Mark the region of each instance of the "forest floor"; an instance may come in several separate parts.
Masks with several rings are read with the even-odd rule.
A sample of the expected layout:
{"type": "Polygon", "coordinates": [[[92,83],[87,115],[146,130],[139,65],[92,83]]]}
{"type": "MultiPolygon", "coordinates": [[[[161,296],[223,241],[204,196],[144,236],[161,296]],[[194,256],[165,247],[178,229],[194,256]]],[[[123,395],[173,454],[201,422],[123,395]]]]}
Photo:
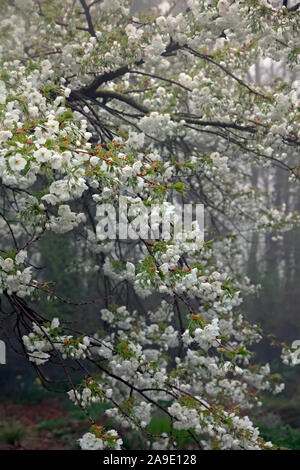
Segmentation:
{"type": "MultiPolygon", "coordinates": [[[[90,424],[82,410],[60,396],[45,396],[37,401],[33,401],[5,399],[0,402],[0,450],[79,450],[78,439],[90,428],[90,424]]],[[[266,441],[270,440],[282,449],[300,450],[300,430],[298,426],[293,427],[283,421],[279,414],[274,414],[274,410],[280,411],[282,407],[286,417],[292,410],[299,420],[299,408],[286,404],[282,400],[280,408],[279,402],[273,404],[263,416],[257,417],[257,423],[262,435],[266,441]]],[[[130,433],[120,430],[126,449],[144,449],[140,433],[130,433]]],[[[169,423],[163,416],[154,416],[149,429],[154,434],[160,434],[168,431],[169,423]]],[[[103,425],[106,421],[103,405],[94,405],[89,411],[98,425],[103,425]]],[[[181,445],[186,449],[194,449],[194,445],[190,442],[190,438],[184,437],[184,431],[179,431],[181,445]]]]}
{"type": "Polygon", "coordinates": [[[61,450],[78,449],[77,440],[89,428],[89,424],[83,415],[80,420],[69,410],[62,404],[60,398],[45,398],[42,402],[30,404],[24,403],[14,403],[11,401],[0,402],[0,450],[61,450]]]}

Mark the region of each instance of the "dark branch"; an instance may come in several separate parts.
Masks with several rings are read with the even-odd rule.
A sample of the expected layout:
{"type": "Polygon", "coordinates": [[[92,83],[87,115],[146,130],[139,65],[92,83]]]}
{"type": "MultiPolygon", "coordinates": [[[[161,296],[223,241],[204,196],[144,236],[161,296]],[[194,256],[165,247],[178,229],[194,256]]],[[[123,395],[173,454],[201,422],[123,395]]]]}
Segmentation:
{"type": "Polygon", "coordinates": [[[298,10],[300,7],[300,2],[299,2],[293,6],[289,8],[288,9],[289,12],[293,12],[298,10]]]}
{"type": "MultiPolygon", "coordinates": [[[[77,92],[81,93],[87,97],[89,96],[93,96],[96,90],[103,84],[113,80],[126,74],[130,72],[130,66],[126,65],[117,69],[113,71],[107,72],[95,78],[89,86],[81,88],[77,92]]],[[[165,51],[160,55],[165,56],[169,56],[173,52],[174,52],[182,47],[178,43],[170,42],[165,51]]],[[[138,66],[145,64],[143,59],[142,59],[131,65],[138,66]]],[[[71,98],[72,92],[70,96],[71,98]]]]}
{"type": "Polygon", "coordinates": [[[87,20],[88,26],[88,30],[91,35],[91,36],[96,37],[96,35],[94,27],[90,13],[88,5],[87,5],[85,0],[80,0],[80,2],[84,11],[87,20]]]}

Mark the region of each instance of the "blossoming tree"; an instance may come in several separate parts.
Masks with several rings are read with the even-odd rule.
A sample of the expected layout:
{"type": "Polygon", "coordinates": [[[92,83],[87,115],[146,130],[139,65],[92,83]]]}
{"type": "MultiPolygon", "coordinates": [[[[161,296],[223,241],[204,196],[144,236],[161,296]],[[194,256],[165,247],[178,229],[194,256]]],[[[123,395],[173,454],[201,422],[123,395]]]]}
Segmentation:
{"type": "MultiPolygon", "coordinates": [[[[1,1],[0,130],[0,286],[2,315],[15,315],[15,333],[25,354],[44,382],[43,365],[50,360],[64,371],[69,384],[69,398],[89,416],[92,426],[79,441],[82,449],[120,449],[125,428],[141,431],[145,448],[168,449],[182,446],[177,430],[186,430],[196,449],[265,449],[273,446],[263,441],[246,412],[260,403],[259,391],[280,392],[283,387],[267,365],[254,364],[250,345],[261,340],[263,332],[246,320],[240,306],[243,297],[257,290],[244,274],[244,258],[251,233],[288,230],[300,221],[297,214],[268,204],[268,195],[251,185],[251,169],[255,166],[272,173],[274,165],[290,174],[290,185],[298,185],[299,111],[299,91],[296,86],[277,79],[263,86],[247,80],[249,68],[262,57],[285,61],[292,70],[299,71],[299,5],[274,7],[273,2],[188,0],[188,10],[175,16],[150,13],[132,17],[128,3],[122,0],[27,0],[1,1]],[[36,298],[43,295],[50,302],[58,297],[49,282],[41,282],[35,263],[39,253],[39,243],[48,231],[59,235],[72,231],[77,234],[76,256],[83,262],[87,275],[99,277],[99,298],[74,303],[74,313],[90,304],[100,314],[94,333],[72,331],[72,326],[37,311],[36,298]],[[104,237],[103,207],[118,208],[121,200],[129,206],[128,223],[146,208],[154,207],[174,215],[178,203],[203,203],[205,210],[205,240],[199,240],[199,227],[194,223],[178,238],[173,223],[168,237],[104,237]],[[89,405],[99,402],[107,405],[106,413],[117,430],[97,426],[89,415],[89,405]],[[159,436],[151,434],[148,424],[158,412],[169,420],[169,432],[159,436]],[[74,365],[82,371],[82,382],[76,384],[71,376],[74,365]]],[[[282,360],[293,365],[298,362],[299,348],[283,347],[282,360]]],[[[62,313],[72,299],[59,298],[62,313]]]]}

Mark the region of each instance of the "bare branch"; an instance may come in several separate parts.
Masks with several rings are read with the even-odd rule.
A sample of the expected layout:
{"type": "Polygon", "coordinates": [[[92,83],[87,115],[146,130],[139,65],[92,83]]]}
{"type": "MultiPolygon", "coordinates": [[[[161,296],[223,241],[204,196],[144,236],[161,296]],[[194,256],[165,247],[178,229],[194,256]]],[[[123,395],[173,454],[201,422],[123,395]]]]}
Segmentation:
{"type": "Polygon", "coordinates": [[[96,35],[90,12],[88,5],[87,5],[85,0],[80,0],[80,2],[84,11],[87,20],[88,26],[88,30],[91,35],[91,36],[96,37],[96,35]]]}

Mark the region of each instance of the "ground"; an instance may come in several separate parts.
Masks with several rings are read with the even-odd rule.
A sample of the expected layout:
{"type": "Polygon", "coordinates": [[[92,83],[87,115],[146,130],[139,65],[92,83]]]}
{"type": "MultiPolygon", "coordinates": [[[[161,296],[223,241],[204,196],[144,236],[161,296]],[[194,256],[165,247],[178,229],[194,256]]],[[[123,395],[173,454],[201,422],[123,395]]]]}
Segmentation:
{"type": "MultiPolygon", "coordinates": [[[[20,397],[16,400],[10,399],[3,399],[0,403],[0,450],[72,450],[79,449],[78,439],[89,429],[90,425],[85,414],[62,395],[56,396],[46,396],[40,397],[33,397],[29,402],[28,397],[20,397]]],[[[262,410],[260,415],[256,417],[256,423],[266,441],[271,441],[278,446],[278,449],[287,449],[300,450],[300,430],[298,426],[299,420],[299,405],[294,403],[276,399],[262,410]],[[295,423],[290,421],[292,411],[295,423]]],[[[123,429],[121,433],[126,449],[144,449],[144,442],[140,432],[133,432],[123,429]]],[[[169,431],[169,422],[163,417],[158,415],[154,417],[149,427],[149,431],[156,435],[169,431]]],[[[89,412],[98,425],[103,425],[106,421],[103,405],[93,405],[89,412]]],[[[194,444],[184,431],[178,431],[178,442],[184,449],[195,449],[194,444]]],[[[106,423],[109,427],[115,423],[106,423]]]]}
{"type": "Polygon", "coordinates": [[[0,402],[0,450],[12,450],[16,449],[25,450],[65,450],[78,448],[75,442],[90,425],[83,419],[79,420],[62,404],[60,398],[46,398],[41,403],[31,404],[14,403],[11,401],[0,402]]]}

